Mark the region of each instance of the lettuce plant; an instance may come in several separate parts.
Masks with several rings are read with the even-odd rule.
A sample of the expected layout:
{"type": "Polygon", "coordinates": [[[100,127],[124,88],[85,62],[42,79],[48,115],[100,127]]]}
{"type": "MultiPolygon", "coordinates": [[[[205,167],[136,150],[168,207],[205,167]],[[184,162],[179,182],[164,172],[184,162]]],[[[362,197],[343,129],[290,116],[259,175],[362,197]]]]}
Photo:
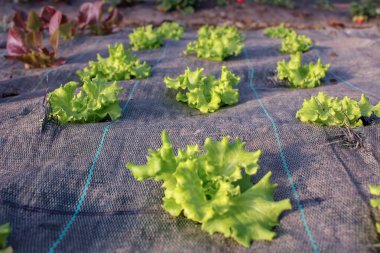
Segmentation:
{"type": "Polygon", "coordinates": [[[304,100],[302,107],[296,114],[296,117],[303,122],[308,122],[319,125],[326,126],[345,126],[354,128],[363,126],[363,117],[371,117],[373,114],[380,118],[380,102],[375,106],[373,106],[367,97],[362,93],[361,98],[358,102],[347,97],[340,99],[331,97],[320,91],[317,96],[313,96],[308,100],[304,100]]]}
{"type": "Polygon", "coordinates": [[[105,35],[119,30],[120,25],[122,24],[123,18],[121,14],[116,7],[111,7],[107,17],[103,17],[104,12],[106,11],[104,3],[100,0],[93,2],[86,2],[81,5],[78,16],[78,27],[82,32],[88,30],[91,34],[96,35],[105,35]]]}
{"type": "MultiPolygon", "coordinates": [[[[69,20],[67,16],[61,13],[62,17],[59,21],[59,33],[61,38],[65,40],[67,40],[71,39],[75,36],[76,32],[76,22],[72,20],[69,20]]],[[[58,10],[51,6],[47,6],[42,9],[40,16],[42,21],[42,23],[43,27],[47,29],[49,28],[49,25],[50,21],[58,11],[58,10]]]]}
{"type": "Polygon", "coordinates": [[[12,247],[11,246],[7,246],[7,240],[11,232],[11,227],[9,223],[4,224],[0,225],[0,253],[12,253],[13,251],[12,247]]]}
{"type": "Polygon", "coordinates": [[[25,12],[20,11],[16,12],[13,21],[14,25],[9,29],[6,48],[7,47],[8,54],[4,58],[19,61],[24,63],[25,68],[43,68],[60,65],[65,62],[65,58],[55,58],[59,43],[59,29],[65,17],[61,12],[51,7],[46,7],[42,9],[40,16],[34,11],[29,12],[28,16],[25,12]],[[45,28],[48,31],[51,50],[43,46],[43,37],[45,28]]]}
{"type": "Polygon", "coordinates": [[[163,39],[161,34],[156,30],[158,29],[154,29],[152,25],[149,25],[140,27],[134,29],[132,33],[130,35],[129,33],[130,45],[131,45],[133,50],[153,49],[162,47],[163,43],[163,39]]]}
{"type": "Polygon", "coordinates": [[[121,93],[122,89],[115,81],[111,84],[101,79],[85,79],[83,86],[79,92],[80,93],[75,94],[79,83],[74,82],[70,82],[48,94],[48,100],[50,108],[50,118],[62,124],[73,123],[83,123],[98,122],[104,120],[110,119],[113,121],[121,117],[122,110],[118,102],[118,95],[121,93]]]}
{"type": "Polygon", "coordinates": [[[164,23],[160,25],[157,29],[158,33],[160,34],[162,38],[169,39],[178,40],[182,39],[184,33],[184,29],[179,23],[175,22],[164,22],[164,23]]]}
{"type": "MultiPolygon", "coordinates": [[[[380,197],[380,184],[379,186],[373,185],[369,185],[370,194],[376,196],[376,197],[380,197]]],[[[378,198],[371,198],[370,201],[370,205],[374,208],[378,208],[376,209],[380,210],[380,199],[378,198]]],[[[380,223],[376,222],[376,229],[377,233],[380,233],[380,223]]]]}
{"type": "Polygon", "coordinates": [[[282,44],[281,45],[280,51],[284,53],[290,53],[290,54],[298,52],[305,52],[309,50],[311,48],[312,44],[312,40],[308,37],[305,35],[297,35],[297,33],[293,31],[294,32],[291,32],[281,40],[282,44]]]}
{"type": "Polygon", "coordinates": [[[158,9],[163,12],[166,12],[174,10],[182,10],[186,13],[190,13],[194,12],[194,8],[195,6],[198,2],[198,0],[160,0],[160,4],[158,5],[158,9]]]}
{"type": "Polygon", "coordinates": [[[322,64],[319,58],[316,64],[312,63],[302,65],[302,54],[299,52],[290,56],[290,61],[285,63],[285,60],[279,61],[277,64],[278,79],[287,81],[290,87],[297,88],[313,88],[321,85],[321,78],[324,78],[330,66],[329,64],[325,65],[322,64]]]}
{"type": "Polygon", "coordinates": [[[285,23],[281,23],[281,24],[275,27],[271,27],[264,29],[263,33],[268,37],[273,38],[284,38],[290,34],[296,31],[292,30],[294,29],[287,28],[285,27],[285,23]]]}
{"type": "Polygon", "coordinates": [[[243,43],[245,40],[241,35],[237,28],[232,26],[211,26],[205,25],[200,28],[197,33],[198,41],[194,41],[189,43],[184,53],[187,55],[194,54],[198,57],[217,61],[221,61],[231,56],[240,54],[244,47],[243,43]]]}
{"type": "Polygon", "coordinates": [[[202,76],[203,68],[197,68],[197,70],[191,71],[188,67],[183,74],[174,79],[167,76],[164,80],[167,88],[179,90],[176,96],[177,101],[187,103],[191,108],[195,108],[204,113],[214,112],[224,105],[228,105],[237,104],[239,97],[238,89],[232,88],[240,82],[240,78],[229,71],[227,67],[223,66],[221,72],[220,79],[216,79],[213,75],[202,76]]]}
{"type": "Polygon", "coordinates": [[[150,66],[145,62],[141,63],[137,56],[132,56],[130,50],[126,51],[124,48],[123,44],[118,43],[113,46],[108,46],[109,54],[109,58],[102,58],[99,54],[97,55],[98,61],[89,61],[89,67],[85,67],[83,71],[77,71],[77,73],[81,78],[82,80],[86,78],[92,78],[97,77],[101,79],[105,79],[108,81],[115,81],[128,80],[136,78],[139,79],[143,79],[149,77],[151,70],[150,66]]]}
{"type": "Polygon", "coordinates": [[[141,166],[129,163],[125,164],[137,180],[153,179],[157,181],[163,181],[163,188],[165,188],[165,195],[163,199],[163,209],[174,216],[178,216],[182,213],[188,218],[202,224],[201,229],[211,234],[217,232],[221,233],[226,237],[231,237],[244,246],[248,248],[253,240],[272,240],[276,234],[271,229],[278,224],[278,220],[281,213],[292,208],[289,199],[274,201],[273,193],[277,185],[270,182],[271,171],[269,172],[256,184],[251,183],[250,177],[255,174],[259,168],[258,162],[262,151],[249,152],[245,150],[245,143],[237,139],[230,144],[230,137],[225,137],[220,141],[214,141],[209,137],[204,142],[204,151],[202,154],[199,145],[189,145],[185,150],[179,149],[176,156],[165,129],[162,134],[162,147],[157,150],[148,150],[150,155],[147,159],[147,164],[141,166]]]}

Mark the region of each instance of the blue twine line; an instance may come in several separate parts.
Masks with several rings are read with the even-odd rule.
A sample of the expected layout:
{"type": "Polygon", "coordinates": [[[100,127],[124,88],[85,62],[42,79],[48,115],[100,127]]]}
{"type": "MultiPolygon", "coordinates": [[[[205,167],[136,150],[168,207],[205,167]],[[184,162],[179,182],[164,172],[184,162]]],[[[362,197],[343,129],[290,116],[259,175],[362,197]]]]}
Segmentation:
{"type": "MultiPolygon", "coordinates": [[[[380,97],[376,95],[375,95],[371,92],[367,91],[356,86],[352,83],[348,81],[346,81],[342,78],[331,71],[329,71],[329,73],[339,80],[339,81],[347,86],[349,86],[354,89],[356,89],[369,96],[376,97],[374,98],[380,99],[380,97]]],[[[321,56],[318,50],[315,50],[316,53],[318,58],[321,58],[321,56]]],[[[315,49],[317,49],[316,46],[315,49]]]]}
{"type": "Polygon", "coordinates": [[[297,206],[307,235],[312,246],[314,252],[316,253],[320,252],[314,240],[308,225],[303,208],[298,195],[297,190],[287,163],[285,156],[280,139],[278,130],[275,122],[267,110],[259,97],[258,93],[253,85],[254,71],[254,66],[250,60],[246,49],[244,49],[245,56],[249,63],[250,67],[250,76],[249,85],[260,105],[266,116],[270,121],[273,129],[280,153],[281,160],[287,176],[290,183],[293,195],[296,201],[297,206]]]}
{"type": "MultiPolygon", "coordinates": [[[[72,225],[76,219],[80,211],[82,206],[90,184],[93,174],[94,169],[97,162],[105,141],[106,135],[112,125],[118,121],[116,121],[106,125],[104,129],[102,134],[101,141],[98,147],[90,169],[87,176],[85,185],[80,198],[76,206],[75,211],[69,221],[61,232],[57,239],[51,247],[48,252],[50,253],[54,253],[55,249],[57,248],[64,238],[70,229],[72,225]]],[[[122,109],[123,114],[128,107],[129,102],[132,98],[135,91],[139,83],[139,80],[137,80],[134,85],[131,91],[125,104],[122,109]]],[[[152,72],[165,56],[167,51],[167,46],[166,44],[164,50],[160,58],[156,61],[155,65],[152,69],[152,72]]]]}
{"type": "Polygon", "coordinates": [[[53,253],[65,236],[71,227],[81,209],[85,197],[90,184],[95,166],[98,159],[101,151],[104,144],[105,138],[108,131],[111,126],[111,124],[107,124],[104,129],[101,140],[94,158],[90,169],[88,173],[85,185],[83,191],[79,200],[76,206],[75,212],[66,225],[55,242],[49,250],[49,253],[53,253]]]}

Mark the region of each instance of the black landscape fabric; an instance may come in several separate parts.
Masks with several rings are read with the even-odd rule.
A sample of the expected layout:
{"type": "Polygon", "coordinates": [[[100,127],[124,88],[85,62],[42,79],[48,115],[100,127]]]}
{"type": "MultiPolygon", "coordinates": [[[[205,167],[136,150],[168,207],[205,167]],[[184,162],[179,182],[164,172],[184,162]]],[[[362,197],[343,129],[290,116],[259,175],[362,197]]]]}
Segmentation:
{"type": "MultiPolygon", "coordinates": [[[[369,126],[362,129],[365,137],[365,147],[359,150],[349,149],[338,143],[331,144],[331,139],[340,133],[338,128],[327,128],[301,123],[294,117],[304,99],[323,91],[332,96],[358,98],[364,92],[374,104],[380,101],[380,31],[374,28],[365,30],[339,30],[300,31],[315,40],[316,46],[304,55],[305,62],[321,57],[323,62],[332,65],[322,87],[312,89],[293,89],[277,86],[267,80],[268,74],[276,68],[276,62],[289,56],[279,54],[280,40],[265,38],[259,31],[246,33],[246,52],[225,62],[215,62],[182,55],[187,43],[197,37],[195,32],[186,33],[182,41],[166,41],[166,47],[134,53],[155,68],[151,77],[144,80],[119,82],[125,89],[120,99],[121,106],[125,108],[122,119],[113,123],[56,125],[43,123],[44,113],[44,97],[47,92],[71,80],[78,80],[75,71],[84,67],[88,61],[96,59],[96,52],[106,57],[108,44],[118,42],[128,45],[128,31],[103,37],[77,37],[73,41],[63,42],[59,54],[67,58],[67,64],[52,69],[23,70],[22,64],[0,59],[0,224],[10,222],[13,229],[9,242],[16,252],[261,252],[376,252],[373,246],[378,240],[374,222],[380,218],[370,206],[368,184],[378,184],[380,180],[380,125],[369,126]],[[202,144],[206,136],[219,140],[223,136],[239,137],[247,143],[247,150],[263,150],[258,174],[251,179],[255,182],[269,171],[273,172],[272,181],[279,185],[275,195],[276,199],[290,198],[293,208],[281,216],[279,227],[275,229],[277,236],[272,242],[254,242],[249,250],[219,234],[210,235],[200,230],[200,225],[183,217],[172,217],[161,208],[162,188],[161,183],[152,181],[138,182],[125,167],[126,162],[145,164],[148,148],[158,148],[161,144],[160,136],[163,129],[167,129],[175,148],[183,148],[189,144],[202,144]],[[241,77],[239,103],[206,115],[175,100],[175,93],[167,90],[163,81],[164,76],[174,77],[184,72],[185,68],[203,67],[207,73],[218,75],[223,64],[241,77]]],[[[0,49],[1,54],[6,55],[6,49],[0,49]]]]}

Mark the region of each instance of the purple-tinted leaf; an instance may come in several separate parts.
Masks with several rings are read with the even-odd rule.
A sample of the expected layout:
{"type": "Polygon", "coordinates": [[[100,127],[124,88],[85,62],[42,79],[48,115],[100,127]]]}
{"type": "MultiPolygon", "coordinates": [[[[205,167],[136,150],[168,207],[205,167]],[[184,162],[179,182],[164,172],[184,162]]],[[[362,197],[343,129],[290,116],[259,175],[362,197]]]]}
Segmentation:
{"type": "Polygon", "coordinates": [[[104,27],[110,32],[119,30],[119,26],[120,26],[123,20],[123,16],[121,14],[117,9],[118,8],[113,8],[111,12],[108,16],[103,22],[104,27]]]}
{"type": "Polygon", "coordinates": [[[97,21],[96,12],[95,14],[93,10],[94,8],[94,4],[89,2],[88,2],[81,4],[78,16],[78,22],[79,28],[83,29],[85,26],[93,23],[97,21]]]}
{"type": "Polygon", "coordinates": [[[109,14],[106,19],[102,19],[104,9],[104,5],[102,1],[98,0],[93,3],[88,2],[81,5],[80,10],[78,17],[78,25],[81,30],[87,29],[90,30],[92,34],[101,35],[110,33],[121,25],[122,19],[122,15],[118,12],[116,8],[113,8],[109,14]]]}
{"type": "Polygon", "coordinates": [[[56,33],[59,29],[62,19],[62,12],[58,11],[56,11],[54,15],[51,17],[48,28],[50,36],[56,33]]]}
{"type": "Polygon", "coordinates": [[[16,27],[18,29],[25,30],[26,28],[26,24],[28,17],[26,13],[24,11],[20,10],[16,10],[15,15],[14,13],[13,19],[14,27],[16,27]]]}
{"type": "Polygon", "coordinates": [[[16,28],[12,27],[9,30],[7,39],[7,43],[6,47],[9,55],[21,55],[27,53],[28,51],[24,44],[23,39],[21,35],[16,28]]]}
{"type": "Polygon", "coordinates": [[[48,28],[49,26],[50,21],[53,16],[57,11],[54,7],[50,6],[46,6],[41,10],[40,15],[40,17],[42,22],[44,26],[44,28],[48,28]]]}

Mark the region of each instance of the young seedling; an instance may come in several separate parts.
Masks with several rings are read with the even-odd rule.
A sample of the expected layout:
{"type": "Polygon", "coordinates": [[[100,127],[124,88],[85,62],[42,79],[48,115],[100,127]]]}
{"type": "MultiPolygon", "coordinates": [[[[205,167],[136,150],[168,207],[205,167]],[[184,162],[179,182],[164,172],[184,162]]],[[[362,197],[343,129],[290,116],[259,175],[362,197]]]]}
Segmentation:
{"type": "Polygon", "coordinates": [[[83,32],[87,30],[90,34],[97,35],[104,35],[112,33],[120,30],[120,25],[122,24],[123,18],[121,14],[116,7],[111,7],[107,17],[103,17],[104,13],[106,12],[104,3],[100,0],[98,0],[92,3],[90,2],[83,3],[80,7],[78,18],[78,28],[83,32]]]}
{"type": "Polygon", "coordinates": [[[296,31],[292,30],[294,29],[287,28],[285,27],[285,23],[281,23],[281,24],[275,27],[271,27],[264,29],[263,33],[268,37],[273,38],[284,38],[290,34],[296,31]]]}
{"type": "Polygon", "coordinates": [[[337,126],[355,128],[363,126],[363,118],[373,116],[380,117],[380,101],[377,105],[373,106],[367,97],[362,93],[361,98],[358,102],[347,97],[342,98],[344,99],[333,98],[322,92],[319,92],[317,96],[312,96],[309,101],[305,99],[300,110],[296,112],[296,117],[303,122],[309,122],[317,125],[326,126],[337,126]]]}
{"type": "Polygon", "coordinates": [[[184,33],[184,29],[179,23],[175,22],[164,22],[164,23],[160,25],[157,29],[157,31],[161,36],[162,38],[167,39],[179,40],[182,39],[184,33]]]}
{"type": "Polygon", "coordinates": [[[241,35],[237,28],[232,26],[217,26],[217,27],[205,25],[199,29],[197,34],[198,40],[189,43],[184,53],[187,55],[194,54],[198,57],[218,61],[222,61],[234,55],[236,56],[240,54],[244,47],[243,43],[245,40],[241,35]]]}
{"type": "Polygon", "coordinates": [[[137,50],[153,49],[162,47],[163,43],[163,38],[160,32],[158,32],[156,28],[155,30],[152,25],[149,25],[141,27],[135,28],[131,34],[129,34],[130,44],[132,46],[132,50],[136,51],[137,50]]]}
{"type": "Polygon", "coordinates": [[[24,63],[25,68],[43,68],[60,65],[65,62],[65,58],[55,58],[59,43],[59,29],[61,24],[64,23],[65,17],[61,12],[51,7],[44,7],[39,16],[36,12],[32,11],[27,15],[25,12],[17,11],[13,19],[14,25],[9,29],[7,41],[7,50],[9,55],[4,56],[8,59],[20,61],[24,63]],[[43,37],[45,28],[47,29],[49,35],[50,49],[43,46],[43,37]]]}
{"type": "Polygon", "coordinates": [[[277,75],[279,79],[288,83],[289,87],[296,88],[312,88],[320,86],[322,80],[325,76],[330,66],[329,64],[323,65],[319,58],[316,64],[311,62],[308,64],[302,64],[302,54],[299,52],[290,56],[290,60],[288,63],[284,60],[277,62],[277,75]]]}
{"type": "Polygon", "coordinates": [[[167,76],[164,80],[167,88],[178,90],[176,97],[177,101],[187,103],[191,108],[195,108],[204,113],[214,112],[224,105],[228,105],[237,104],[239,97],[238,89],[232,88],[240,82],[240,78],[229,71],[227,67],[223,66],[221,71],[221,75],[220,79],[216,79],[213,75],[202,76],[203,68],[197,68],[194,72],[187,68],[184,74],[174,79],[167,76]]]}
{"type": "Polygon", "coordinates": [[[305,35],[299,35],[294,31],[288,34],[284,37],[282,38],[281,42],[281,46],[280,50],[281,52],[291,54],[299,52],[305,52],[309,50],[310,49],[312,45],[312,41],[310,38],[305,35]]]}
{"type": "Polygon", "coordinates": [[[118,95],[121,93],[122,89],[115,81],[111,84],[101,79],[85,79],[83,86],[80,91],[76,94],[78,83],[74,82],[70,82],[48,94],[48,101],[50,109],[50,119],[54,120],[61,124],[76,123],[87,123],[104,121],[109,119],[113,121],[121,117],[122,110],[118,101],[118,95]]]}
{"type": "Polygon", "coordinates": [[[231,237],[240,244],[248,248],[254,240],[266,240],[271,241],[277,234],[271,230],[277,225],[280,214],[286,210],[291,210],[291,204],[289,198],[274,202],[274,191],[278,185],[270,183],[271,171],[255,184],[251,183],[251,176],[255,175],[259,169],[258,164],[262,151],[249,152],[245,150],[245,143],[237,139],[230,143],[230,137],[223,137],[221,141],[214,141],[210,138],[205,139],[203,151],[198,145],[190,145],[184,150],[180,149],[175,153],[165,129],[162,133],[162,147],[157,150],[150,149],[146,165],[136,165],[128,162],[126,166],[137,180],[142,181],[148,179],[153,179],[157,181],[163,181],[163,188],[165,188],[165,194],[162,207],[170,214],[177,217],[182,213],[190,220],[201,223],[201,229],[211,234],[218,232],[227,237],[231,237]]]}
{"type": "Polygon", "coordinates": [[[122,43],[118,43],[113,46],[108,46],[109,54],[109,58],[102,58],[99,54],[97,55],[98,61],[89,61],[89,67],[85,67],[83,71],[77,71],[77,73],[80,77],[83,80],[88,78],[91,79],[95,77],[109,81],[118,81],[134,79],[143,79],[149,77],[151,70],[150,66],[145,62],[141,63],[139,59],[135,56],[131,55],[130,50],[126,51],[122,43]]]}

